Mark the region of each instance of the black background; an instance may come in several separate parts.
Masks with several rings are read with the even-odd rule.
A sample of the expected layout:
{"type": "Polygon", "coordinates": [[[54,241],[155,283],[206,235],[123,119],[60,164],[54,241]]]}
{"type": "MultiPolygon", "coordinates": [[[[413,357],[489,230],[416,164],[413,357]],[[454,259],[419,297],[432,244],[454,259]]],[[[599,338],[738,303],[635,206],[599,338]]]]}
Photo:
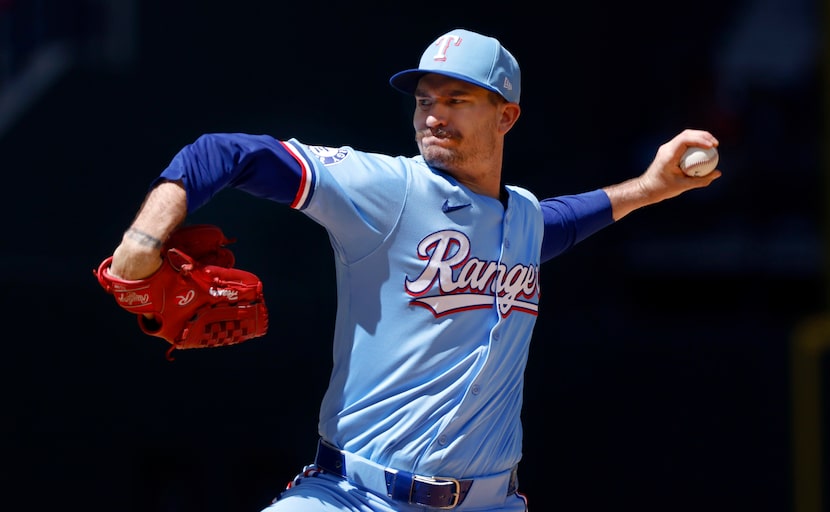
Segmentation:
{"type": "Polygon", "coordinates": [[[27,511],[72,506],[88,510],[169,511],[259,511],[313,457],[318,406],[328,378],[335,295],[331,250],[323,229],[285,207],[228,190],[189,219],[219,224],[236,242],[237,264],[263,278],[272,322],[267,336],[233,348],[179,352],[167,362],[165,341],[146,336],[98,285],[91,271],[112,251],[137,210],[149,184],[181,147],[207,131],[241,131],[397,154],[414,154],[410,100],[387,85],[389,75],[414,65],[430,40],[456,26],[496,35],[523,66],[522,117],[507,141],[506,179],[544,197],[592,189],[636,175],[650,162],[658,145],[686,127],[709,129],[720,139],[723,177],[710,187],[643,209],[543,267],[541,311],[526,373],[524,460],[519,473],[533,511],[790,510],[794,509],[790,354],[796,328],[824,309],[823,27],[821,5],[808,2],[578,2],[555,6],[465,4],[292,5],[242,0],[234,2],[140,1],[138,53],[124,70],[78,65],[55,85],[0,141],[6,196],[2,203],[2,285],[6,332],[2,361],[6,438],[2,465],[8,503],[23,502],[27,511]]]}

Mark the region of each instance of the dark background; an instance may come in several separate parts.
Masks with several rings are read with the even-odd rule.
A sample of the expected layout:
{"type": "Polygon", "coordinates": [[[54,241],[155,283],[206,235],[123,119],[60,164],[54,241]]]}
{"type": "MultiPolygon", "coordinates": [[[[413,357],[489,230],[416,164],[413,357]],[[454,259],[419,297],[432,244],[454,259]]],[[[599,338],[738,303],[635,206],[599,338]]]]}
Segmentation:
{"type": "MultiPolygon", "coordinates": [[[[519,479],[533,511],[644,511],[819,511],[818,505],[795,507],[800,470],[792,447],[797,436],[790,352],[808,341],[796,333],[825,311],[824,203],[825,5],[818,0],[710,1],[693,3],[584,1],[546,7],[514,1],[504,5],[279,3],[250,1],[32,2],[0,0],[0,92],[10,91],[36,47],[52,40],[71,41],[71,65],[0,133],[0,164],[5,182],[0,279],[5,330],[2,364],[4,445],[1,452],[4,501],[31,510],[260,511],[315,454],[317,408],[328,378],[335,295],[331,250],[323,229],[285,207],[228,190],[189,219],[218,224],[232,237],[238,264],[263,278],[272,322],[267,336],[231,348],[176,352],[174,363],[165,360],[166,342],[145,335],[99,286],[91,270],[111,253],[137,210],[149,184],[181,147],[207,131],[241,131],[397,154],[414,154],[410,100],[387,85],[389,75],[414,65],[430,40],[452,28],[463,27],[498,36],[523,66],[522,117],[508,139],[506,178],[545,197],[594,189],[642,173],[659,145],[686,127],[710,129],[720,140],[722,178],[709,187],[636,212],[543,267],[541,311],[526,373],[525,451],[519,479]],[[112,28],[114,10],[122,24],[112,28]]],[[[828,449],[809,437],[820,467],[826,512],[828,449]]],[[[826,371],[825,336],[807,359],[826,371]]],[[[805,423],[827,432],[815,410],[805,423]]],[[[822,377],[810,389],[828,391],[822,377]]]]}

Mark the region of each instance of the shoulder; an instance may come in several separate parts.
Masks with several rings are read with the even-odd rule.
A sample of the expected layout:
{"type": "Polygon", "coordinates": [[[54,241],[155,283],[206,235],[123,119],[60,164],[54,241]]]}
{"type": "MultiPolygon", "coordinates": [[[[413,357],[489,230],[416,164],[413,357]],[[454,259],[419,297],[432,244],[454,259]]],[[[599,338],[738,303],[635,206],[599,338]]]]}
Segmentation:
{"type": "Polygon", "coordinates": [[[540,208],[540,202],[536,195],[527,189],[519,186],[511,185],[506,185],[505,187],[511,195],[511,199],[515,201],[527,203],[528,205],[538,209],[540,208]]]}
{"type": "Polygon", "coordinates": [[[361,169],[382,172],[400,172],[409,168],[413,165],[418,165],[417,157],[410,157],[391,155],[375,152],[360,150],[348,145],[338,146],[314,145],[301,142],[295,139],[291,139],[285,142],[309,162],[310,167],[319,170],[327,169],[333,172],[338,172],[343,169],[348,169],[352,172],[357,172],[361,169]]]}

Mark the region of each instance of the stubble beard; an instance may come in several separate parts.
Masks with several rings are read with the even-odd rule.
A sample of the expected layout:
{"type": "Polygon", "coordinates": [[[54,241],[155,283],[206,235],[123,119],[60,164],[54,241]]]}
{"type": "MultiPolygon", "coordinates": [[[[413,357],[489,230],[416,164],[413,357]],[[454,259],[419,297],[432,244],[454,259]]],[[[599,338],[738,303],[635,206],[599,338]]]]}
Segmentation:
{"type": "Polygon", "coordinates": [[[442,129],[438,129],[431,132],[424,136],[432,136],[440,138],[452,138],[456,143],[448,147],[437,144],[424,144],[423,137],[417,137],[416,141],[419,147],[421,153],[426,163],[432,167],[446,171],[453,171],[462,168],[467,159],[466,154],[460,149],[460,144],[461,140],[459,134],[448,132],[442,129]]]}
{"type": "Polygon", "coordinates": [[[456,150],[437,146],[422,147],[421,153],[426,163],[432,167],[448,171],[458,168],[465,160],[456,150]]]}

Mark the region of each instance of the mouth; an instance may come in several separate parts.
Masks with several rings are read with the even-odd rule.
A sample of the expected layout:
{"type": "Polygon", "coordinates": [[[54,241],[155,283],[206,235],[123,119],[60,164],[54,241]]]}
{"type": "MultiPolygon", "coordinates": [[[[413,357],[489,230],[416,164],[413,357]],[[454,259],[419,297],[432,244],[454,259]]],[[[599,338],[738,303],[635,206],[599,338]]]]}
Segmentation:
{"type": "Polygon", "coordinates": [[[438,128],[436,129],[430,129],[426,130],[423,134],[422,139],[426,140],[428,139],[430,144],[435,144],[442,145],[450,142],[456,138],[453,133],[449,131],[442,128],[438,128]]]}

